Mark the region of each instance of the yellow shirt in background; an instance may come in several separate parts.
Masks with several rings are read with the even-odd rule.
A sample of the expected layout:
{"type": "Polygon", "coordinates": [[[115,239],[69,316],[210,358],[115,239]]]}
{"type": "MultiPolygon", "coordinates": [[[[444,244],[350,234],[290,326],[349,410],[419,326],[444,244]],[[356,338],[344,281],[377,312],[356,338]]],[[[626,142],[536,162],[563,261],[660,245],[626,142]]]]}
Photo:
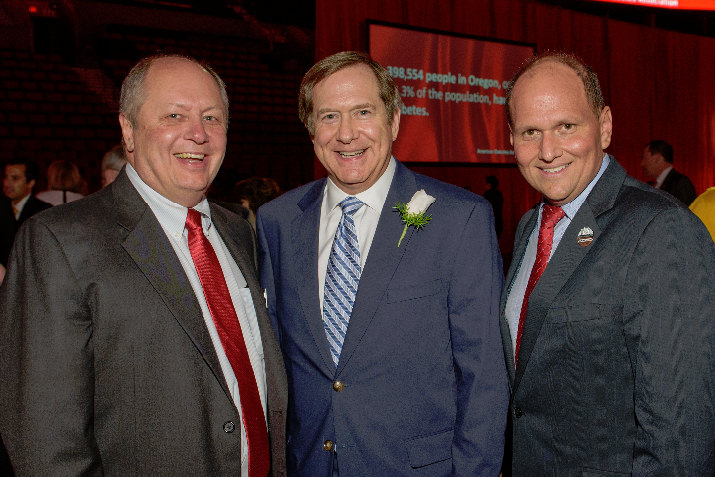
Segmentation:
{"type": "Polygon", "coordinates": [[[693,201],[693,202],[689,207],[691,211],[700,218],[707,228],[715,242],[715,187],[710,187],[693,201]]]}

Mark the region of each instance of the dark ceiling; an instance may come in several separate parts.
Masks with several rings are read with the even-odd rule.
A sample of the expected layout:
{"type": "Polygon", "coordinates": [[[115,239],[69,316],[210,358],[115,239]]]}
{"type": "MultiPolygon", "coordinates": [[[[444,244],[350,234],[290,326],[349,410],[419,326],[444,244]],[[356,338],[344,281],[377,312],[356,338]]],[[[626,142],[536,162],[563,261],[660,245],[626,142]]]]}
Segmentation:
{"type": "MultiPolygon", "coordinates": [[[[585,0],[535,0],[541,3],[555,5],[571,10],[594,15],[605,16],[612,19],[702,36],[715,37],[715,11],[678,10],[585,0]]],[[[203,11],[224,14],[231,12],[227,5],[238,5],[258,20],[267,23],[298,26],[315,29],[315,0],[123,0],[108,0],[126,4],[149,3],[159,6],[183,6],[203,11]]]]}
{"type": "Polygon", "coordinates": [[[604,16],[617,20],[702,36],[715,37],[715,11],[705,11],[679,10],[601,2],[584,0],[538,0],[542,3],[556,5],[572,10],[590,14],[604,16]]]}
{"type": "MultiPolygon", "coordinates": [[[[584,0],[538,0],[542,3],[557,5],[567,9],[633,23],[637,24],[704,36],[715,37],[715,11],[694,11],[627,5],[584,0]]],[[[270,23],[288,24],[315,28],[315,0],[276,1],[272,0],[243,0],[244,7],[262,21],[270,23]]]]}

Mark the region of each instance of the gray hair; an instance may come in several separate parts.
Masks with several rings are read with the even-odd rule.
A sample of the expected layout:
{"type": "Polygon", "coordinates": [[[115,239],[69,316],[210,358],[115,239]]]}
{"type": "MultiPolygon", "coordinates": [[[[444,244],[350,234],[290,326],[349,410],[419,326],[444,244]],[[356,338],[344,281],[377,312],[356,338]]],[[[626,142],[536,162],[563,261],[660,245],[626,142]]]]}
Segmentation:
{"type": "Polygon", "coordinates": [[[127,159],[124,152],[124,149],[121,144],[120,144],[113,147],[108,151],[104,154],[101,164],[101,170],[102,172],[109,169],[120,171],[123,166],[127,163],[127,159]]]}

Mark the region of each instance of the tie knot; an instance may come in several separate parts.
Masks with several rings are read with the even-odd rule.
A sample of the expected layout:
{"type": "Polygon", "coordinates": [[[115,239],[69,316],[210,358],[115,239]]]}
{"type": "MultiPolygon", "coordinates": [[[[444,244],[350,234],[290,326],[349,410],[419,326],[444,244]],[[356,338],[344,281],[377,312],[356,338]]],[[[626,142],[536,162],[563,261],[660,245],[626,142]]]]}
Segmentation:
{"type": "Polygon", "coordinates": [[[339,203],[339,204],[342,209],[343,214],[351,216],[363,205],[363,202],[356,198],[352,196],[348,196],[339,203]]]}
{"type": "Polygon", "coordinates": [[[559,206],[555,206],[548,204],[544,204],[542,212],[542,227],[553,228],[565,214],[564,210],[559,206]]]}
{"type": "Polygon", "coordinates": [[[189,230],[198,230],[202,229],[202,217],[200,212],[195,209],[189,208],[187,217],[186,222],[186,228],[189,230]]]}

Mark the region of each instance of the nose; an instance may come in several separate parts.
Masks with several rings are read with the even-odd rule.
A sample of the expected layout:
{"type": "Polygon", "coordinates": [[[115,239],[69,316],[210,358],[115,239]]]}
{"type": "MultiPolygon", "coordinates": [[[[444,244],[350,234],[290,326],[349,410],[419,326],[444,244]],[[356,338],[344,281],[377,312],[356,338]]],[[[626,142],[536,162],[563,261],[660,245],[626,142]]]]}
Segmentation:
{"type": "Polygon", "coordinates": [[[540,147],[540,158],[547,162],[551,162],[561,156],[562,152],[558,139],[548,132],[544,132],[542,136],[540,147]]]}
{"type": "Polygon", "coordinates": [[[352,118],[349,116],[345,116],[341,118],[337,134],[337,140],[344,144],[348,144],[353,141],[356,137],[355,130],[352,123],[352,118]]]}
{"type": "Polygon", "coordinates": [[[205,125],[202,118],[193,118],[188,122],[187,131],[188,138],[198,144],[202,144],[208,141],[208,136],[205,125]]]}

